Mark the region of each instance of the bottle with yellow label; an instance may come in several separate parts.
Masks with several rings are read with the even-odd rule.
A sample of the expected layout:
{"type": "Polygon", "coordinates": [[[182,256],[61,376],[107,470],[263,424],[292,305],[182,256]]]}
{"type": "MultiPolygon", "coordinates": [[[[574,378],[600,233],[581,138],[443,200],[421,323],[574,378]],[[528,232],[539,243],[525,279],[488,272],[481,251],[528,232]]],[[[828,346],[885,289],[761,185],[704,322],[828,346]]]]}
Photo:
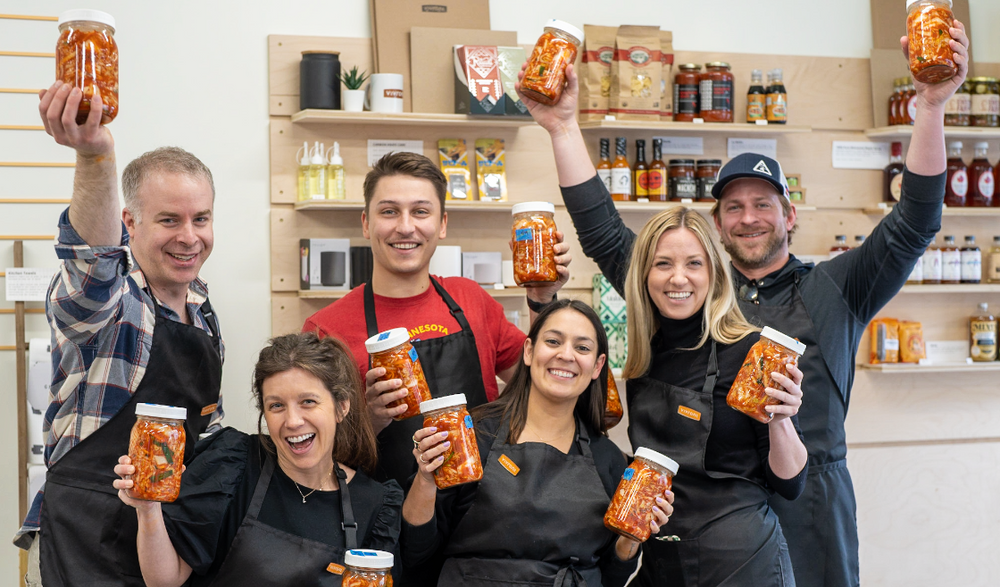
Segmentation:
{"type": "Polygon", "coordinates": [[[970,318],[970,329],[971,341],[970,354],[973,361],[981,362],[997,361],[997,322],[995,317],[988,312],[988,303],[980,303],[976,314],[970,318]]]}
{"type": "Polygon", "coordinates": [[[769,124],[785,124],[787,121],[787,95],[783,80],[782,70],[779,68],[770,72],[771,81],[769,85],[766,101],[766,117],[769,124]]]}
{"type": "Polygon", "coordinates": [[[649,168],[645,156],[645,140],[641,139],[636,139],[636,161],[633,170],[633,179],[632,183],[633,189],[633,194],[637,201],[643,202],[648,201],[648,179],[647,174],[649,168]]]}
{"type": "Polygon", "coordinates": [[[762,82],[762,70],[753,69],[751,81],[747,96],[747,114],[746,119],[748,123],[754,123],[759,120],[766,120],[766,99],[767,95],[762,82]]]}

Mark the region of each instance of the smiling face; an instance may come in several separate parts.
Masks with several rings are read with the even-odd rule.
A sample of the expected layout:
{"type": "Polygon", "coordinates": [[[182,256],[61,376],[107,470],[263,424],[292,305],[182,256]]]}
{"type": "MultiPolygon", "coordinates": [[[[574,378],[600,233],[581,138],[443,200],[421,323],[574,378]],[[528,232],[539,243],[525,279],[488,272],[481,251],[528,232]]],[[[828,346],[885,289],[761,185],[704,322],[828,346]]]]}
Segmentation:
{"type": "Polygon", "coordinates": [[[350,408],[350,402],[342,402],[338,415],[337,406],[332,395],[319,378],[302,369],[295,368],[272,375],[264,380],[262,387],[263,409],[268,431],[277,451],[279,465],[292,478],[321,478],[331,470],[335,438],[337,427],[350,408]]]}
{"type": "Polygon", "coordinates": [[[523,361],[531,370],[531,393],[540,393],[552,402],[575,401],[601,373],[606,357],[598,354],[597,334],[592,323],[580,312],[567,308],[553,312],[541,327],[535,345],[529,339],[525,341],[523,361]]]}
{"type": "Polygon", "coordinates": [[[708,255],[695,233],[683,226],[665,231],[658,239],[651,268],[646,280],[647,290],[653,303],[663,316],[676,320],[688,318],[696,313],[704,304],[710,287],[711,279],[708,255]]]}
{"type": "Polygon", "coordinates": [[[788,217],[785,217],[779,194],[771,184],[760,179],[745,178],[736,180],[727,185],[720,200],[716,222],[725,250],[729,253],[736,268],[745,273],[753,272],[763,276],[783,266],[788,258],[788,235],[795,223],[795,209],[791,208],[788,217]]]}
{"type": "Polygon", "coordinates": [[[426,272],[438,241],[446,237],[447,215],[442,213],[441,206],[433,184],[428,180],[405,175],[393,175],[381,178],[375,188],[373,197],[362,217],[363,234],[371,243],[376,272],[385,273],[387,277],[412,275],[426,272]]]}
{"type": "Polygon", "coordinates": [[[180,173],[154,172],[144,180],[139,191],[140,213],[139,220],[127,209],[123,210],[123,219],[130,236],[130,247],[147,280],[154,289],[174,292],[186,290],[191,282],[196,279],[202,266],[212,252],[214,240],[213,225],[213,194],[211,185],[203,178],[180,173]]]}

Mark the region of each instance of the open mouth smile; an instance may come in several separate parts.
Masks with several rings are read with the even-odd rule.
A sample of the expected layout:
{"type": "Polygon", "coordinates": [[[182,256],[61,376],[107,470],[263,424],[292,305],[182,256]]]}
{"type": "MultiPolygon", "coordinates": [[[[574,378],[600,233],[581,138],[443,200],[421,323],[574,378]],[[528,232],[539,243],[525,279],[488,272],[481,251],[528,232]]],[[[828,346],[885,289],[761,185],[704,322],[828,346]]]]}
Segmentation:
{"type": "Polygon", "coordinates": [[[315,433],[308,433],[299,436],[287,437],[285,439],[295,454],[301,454],[307,451],[311,446],[315,438],[315,433]]]}

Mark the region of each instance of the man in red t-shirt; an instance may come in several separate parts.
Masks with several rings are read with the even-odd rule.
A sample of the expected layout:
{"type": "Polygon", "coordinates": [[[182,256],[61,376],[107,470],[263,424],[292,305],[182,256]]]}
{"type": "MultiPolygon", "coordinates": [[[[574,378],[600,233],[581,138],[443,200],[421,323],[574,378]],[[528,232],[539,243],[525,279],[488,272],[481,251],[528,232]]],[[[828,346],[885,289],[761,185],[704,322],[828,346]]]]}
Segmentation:
{"type": "MultiPolygon", "coordinates": [[[[366,383],[367,404],[379,442],[379,478],[396,478],[402,485],[417,469],[411,453],[413,433],[422,426],[419,416],[398,422],[390,418],[407,410],[405,405],[389,409],[386,405],[407,395],[400,379],[377,381],[386,374],[383,368],[370,369],[364,342],[372,335],[394,328],[407,328],[434,397],[465,393],[470,408],[498,397],[497,376],[506,382],[522,352],[525,334],[505,319],[503,307],[475,282],[461,277],[431,278],[428,267],[439,240],[446,237],[447,214],[444,210],[447,180],[436,164],[424,156],[410,153],[392,153],[379,160],[364,181],[365,209],[362,216],[363,235],[371,242],[374,264],[371,282],[358,287],[339,300],[308,318],[302,330],[338,337],[349,345],[366,383]]],[[[555,297],[556,291],[568,280],[570,256],[561,234],[557,234],[556,259],[560,280],[552,285],[525,289],[532,315],[555,297]]]]}

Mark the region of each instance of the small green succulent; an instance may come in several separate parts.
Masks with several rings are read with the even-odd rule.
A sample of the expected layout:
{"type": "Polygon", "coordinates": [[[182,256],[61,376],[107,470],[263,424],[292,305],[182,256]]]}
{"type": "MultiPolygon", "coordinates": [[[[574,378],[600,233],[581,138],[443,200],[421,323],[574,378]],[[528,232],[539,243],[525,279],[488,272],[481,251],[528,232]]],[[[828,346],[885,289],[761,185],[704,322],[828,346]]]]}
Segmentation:
{"type": "Polygon", "coordinates": [[[354,90],[360,89],[365,81],[369,77],[365,71],[358,74],[358,66],[354,66],[349,72],[345,72],[341,74],[341,81],[343,82],[347,89],[354,90]]]}

